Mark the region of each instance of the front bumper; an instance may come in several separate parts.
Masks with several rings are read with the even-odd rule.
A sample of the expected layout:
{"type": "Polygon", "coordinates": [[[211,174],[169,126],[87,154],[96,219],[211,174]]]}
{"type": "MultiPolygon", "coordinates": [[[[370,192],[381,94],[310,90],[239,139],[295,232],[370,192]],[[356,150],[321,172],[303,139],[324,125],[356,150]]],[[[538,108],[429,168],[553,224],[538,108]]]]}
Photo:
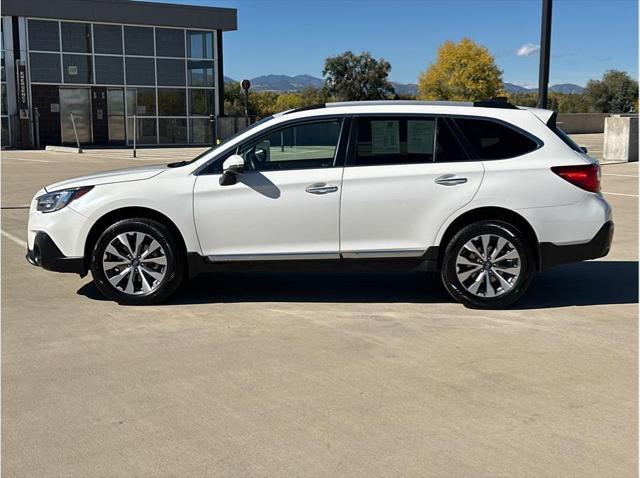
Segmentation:
{"type": "Polygon", "coordinates": [[[579,244],[563,245],[558,245],[548,242],[543,242],[539,244],[539,270],[542,271],[556,265],[575,262],[602,257],[607,255],[610,249],[613,238],[614,230],[614,225],[613,221],[607,221],[600,229],[592,239],[588,242],[579,244]]]}
{"type": "Polygon", "coordinates": [[[43,232],[37,232],[34,239],[33,248],[27,250],[26,258],[29,263],[47,270],[58,272],[76,273],[83,277],[87,274],[87,270],[85,261],[83,257],[68,257],[63,254],[55,243],[47,233],[43,232]]]}

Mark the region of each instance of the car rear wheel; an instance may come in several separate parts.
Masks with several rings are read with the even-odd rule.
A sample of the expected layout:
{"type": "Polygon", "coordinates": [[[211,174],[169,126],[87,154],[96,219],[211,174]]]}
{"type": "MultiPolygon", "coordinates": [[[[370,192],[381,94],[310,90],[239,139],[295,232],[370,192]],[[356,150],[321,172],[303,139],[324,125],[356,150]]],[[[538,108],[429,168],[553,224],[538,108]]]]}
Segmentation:
{"type": "Polygon", "coordinates": [[[159,303],[173,293],[183,280],[184,272],[184,265],[178,242],[167,227],[156,221],[144,218],[123,219],[106,229],[98,239],[91,256],[91,269],[95,284],[105,296],[122,304],[137,305],[145,305],[159,303]]]}
{"type": "Polygon", "coordinates": [[[441,273],[444,286],[455,299],[470,308],[498,309],[506,307],[519,300],[529,287],[534,275],[534,264],[530,246],[524,235],[516,226],[500,221],[483,221],[463,227],[451,240],[446,247],[441,273]]]}

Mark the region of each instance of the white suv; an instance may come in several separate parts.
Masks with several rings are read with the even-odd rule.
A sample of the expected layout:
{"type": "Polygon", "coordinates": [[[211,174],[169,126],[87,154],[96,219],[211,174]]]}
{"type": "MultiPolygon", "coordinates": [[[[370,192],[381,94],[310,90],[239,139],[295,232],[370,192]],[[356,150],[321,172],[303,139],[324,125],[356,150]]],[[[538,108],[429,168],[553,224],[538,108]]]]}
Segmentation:
{"type": "Polygon", "coordinates": [[[90,270],[101,293],[123,304],[157,304],[175,291],[183,279],[207,271],[277,268],[415,268],[440,272],[445,287],[455,299],[470,307],[497,308],[508,306],[524,294],[536,272],[561,263],[600,257],[608,253],[613,233],[612,210],[599,192],[599,165],[557,128],[553,111],[518,107],[499,101],[469,103],[384,101],[378,102],[334,103],[284,112],[265,119],[191,161],[96,174],[49,185],[34,196],[29,215],[27,260],[48,270],[86,274],[90,270]]]}

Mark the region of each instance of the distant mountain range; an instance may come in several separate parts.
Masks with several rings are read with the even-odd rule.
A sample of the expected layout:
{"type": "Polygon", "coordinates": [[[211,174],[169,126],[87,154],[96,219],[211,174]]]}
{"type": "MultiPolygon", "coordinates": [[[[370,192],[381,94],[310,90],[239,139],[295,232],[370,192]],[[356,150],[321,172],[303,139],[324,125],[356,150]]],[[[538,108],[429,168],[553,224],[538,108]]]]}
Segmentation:
{"type": "MultiPolygon", "coordinates": [[[[308,87],[321,88],[325,82],[320,78],[314,77],[310,75],[298,75],[294,76],[270,74],[260,76],[250,79],[251,83],[251,90],[257,91],[290,92],[299,91],[308,87]]],[[[417,95],[419,85],[410,83],[407,84],[391,81],[397,94],[417,95]]],[[[550,86],[549,90],[553,92],[564,93],[580,93],[584,90],[581,86],[567,83],[550,86]]],[[[503,84],[507,93],[521,93],[536,92],[538,88],[529,88],[507,82],[503,84]]],[[[237,82],[237,80],[224,76],[225,83],[233,82],[237,82]]]]}
{"type": "MultiPolygon", "coordinates": [[[[549,86],[549,91],[554,92],[566,94],[579,94],[583,92],[584,88],[578,85],[568,83],[549,86]]],[[[537,92],[537,87],[533,88],[529,88],[514,84],[505,82],[504,87],[507,93],[522,93],[537,92]]]]}

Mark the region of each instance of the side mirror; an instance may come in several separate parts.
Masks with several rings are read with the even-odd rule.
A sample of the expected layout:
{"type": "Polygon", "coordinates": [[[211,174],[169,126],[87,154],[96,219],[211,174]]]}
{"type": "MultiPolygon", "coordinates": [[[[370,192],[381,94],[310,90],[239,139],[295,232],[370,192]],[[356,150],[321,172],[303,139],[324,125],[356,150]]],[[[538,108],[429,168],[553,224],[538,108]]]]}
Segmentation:
{"type": "Polygon", "coordinates": [[[587,147],[584,146],[580,146],[580,150],[581,149],[583,153],[587,154],[588,152],[588,151],[587,147]]]}
{"type": "Polygon", "coordinates": [[[244,170],[245,166],[244,158],[240,155],[234,154],[225,160],[223,164],[223,172],[228,172],[239,173],[244,170]]]}
{"type": "Polygon", "coordinates": [[[235,154],[227,158],[223,163],[223,174],[220,176],[219,183],[222,186],[232,185],[237,182],[237,174],[243,172],[245,168],[244,158],[239,155],[235,154]]]}

